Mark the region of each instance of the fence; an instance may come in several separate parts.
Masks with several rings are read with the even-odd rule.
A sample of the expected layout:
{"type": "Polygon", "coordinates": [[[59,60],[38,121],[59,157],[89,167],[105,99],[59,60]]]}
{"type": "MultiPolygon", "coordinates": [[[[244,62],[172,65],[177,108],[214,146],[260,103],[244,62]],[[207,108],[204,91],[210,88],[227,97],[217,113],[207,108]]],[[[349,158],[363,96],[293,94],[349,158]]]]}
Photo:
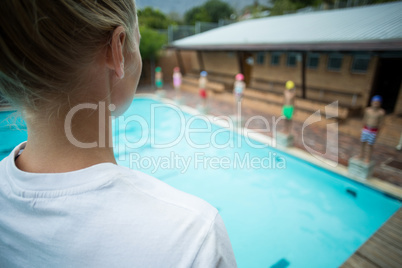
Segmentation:
{"type": "Polygon", "coordinates": [[[196,22],[195,25],[170,25],[167,30],[168,40],[169,43],[189,36],[197,34],[217,28],[223,26],[233,23],[235,21],[225,20],[220,20],[219,23],[201,22],[196,22]]]}
{"type": "Polygon", "coordinates": [[[353,7],[363,6],[375,4],[380,4],[374,0],[335,0],[332,4],[324,3],[317,7],[310,7],[312,6],[307,7],[294,11],[287,11],[283,12],[286,14],[293,13],[299,13],[312,12],[322,10],[326,10],[339,9],[353,7]]]}
{"type": "MultiPolygon", "coordinates": [[[[158,30],[159,33],[167,35],[167,39],[169,44],[177,40],[190,36],[214,29],[223,26],[231,24],[237,21],[232,20],[227,20],[221,19],[218,23],[202,22],[196,22],[195,25],[170,25],[167,30],[158,30]]],[[[297,10],[287,11],[283,12],[286,14],[295,13],[304,13],[317,11],[321,10],[325,10],[336,9],[375,4],[375,0],[336,0],[331,4],[322,4],[317,7],[308,7],[297,10]]],[[[262,12],[260,17],[265,17],[269,15],[269,11],[264,11],[266,12],[262,12]]]]}

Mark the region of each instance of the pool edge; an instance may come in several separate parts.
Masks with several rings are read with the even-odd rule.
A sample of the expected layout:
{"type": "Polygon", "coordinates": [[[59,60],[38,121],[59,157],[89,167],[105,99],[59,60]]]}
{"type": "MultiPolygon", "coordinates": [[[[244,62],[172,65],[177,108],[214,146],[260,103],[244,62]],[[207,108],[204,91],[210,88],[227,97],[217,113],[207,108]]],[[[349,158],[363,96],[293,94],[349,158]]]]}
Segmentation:
{"type": "MultiPolygon", "coordinates": [[[[313,155],[299,148],[293,147],[289,148],[276,145],[274,139],[270,137],[243,127],[236,132],[243,136],[246,132],[248,136],[257,141],[284,152],[285,153],[319,167],[334,173],[378,191],[391,197],[402,201],[402,187],[390,183],[379,179],[375,177],[371,177],[367,179],[362,179],[349,175],[347,166],[335,162],[321,157],[317,155],[313,155]]],[[[200,114],[197,109],[181,104],[176,103],[175,101],[167,98],[162,98],[154,94],[148,93],[138,93],[135,98],[141,97],[148,98],[165,103],[180,107],[185,112],[194,115],[198,115],[200,114]]],[[[213,123],[221,127],[227,128],[228,127],[216,120],[209,120],[213,123]]],[[[216,117],[215,115],[205,114],[208,119],[212,119],[216,117]]]]}

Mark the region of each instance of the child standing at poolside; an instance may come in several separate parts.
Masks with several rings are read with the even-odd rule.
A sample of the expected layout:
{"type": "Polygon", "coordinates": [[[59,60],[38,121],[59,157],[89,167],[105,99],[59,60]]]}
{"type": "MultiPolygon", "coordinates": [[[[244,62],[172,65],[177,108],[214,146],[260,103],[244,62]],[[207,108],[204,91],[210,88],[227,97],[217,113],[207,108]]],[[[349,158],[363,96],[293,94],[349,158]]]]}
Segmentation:
{"type": "Polygon", "coordinates": [[[23,113],[27,125],[28,141],[17,146],[10,155],[0,162],[0,267],[235,267],[236,263],[224,224],[216,209],[201,199],[179,191],[156,179],[141,172],[118,166],[115,161],[112,144],[107,143],[112,135],[110,117],[121,115],[131,104],[141,74],[141,57],[139,53],[139,35],[135,4],[133,0],[80,0],[48,1],[2,0],[0,11],[0,93],[23,113]]]}
{"type": "Polygon", "coordinates": [[[157,90],[161,90],[163,87],[163,77],[162,68],[160,67],[156,67],[155,70],[155,83],[157,90]]]}
{"type": "Polygon", "coordinates": [[[241,106],[241,103],[245,86],[244,79],[244,75],[240,73],[235,76],[235,80],[234,85],[233,92],[235,99],[235,104],[234,113],[236,116],[236,118],[237,120],[241,120],[241,114],[240,116],[238,113],[238,106],[241,106]],[[240,117],[240,118],[237,118],[239,115],[240,117]]]}
{"type": "Polygon", "coordinates": [[[366,108],[364,114],[363,123],[363,127],[361,135],[361,146],[360,153],[357,158],[364,160],[367,163],[369,163],[371,158],[372,152],[372,148],[374,144],[385,115],[385,111],[381,108],[382,96],[377,95],[371,98],[371,106],[366,108]]]}
{"type": "Polygon", "coordinates": [[[244,75],[240,73],[235,76],[235,81],[234,85],[233,94],[234,94],[236,103],[240,102],[242,99],[245,86],[244,79],[244,75]]]}
{"type": "Polygon", "coordinates": [[[179,100],[181,96],[180,88],[182,83],[182,75],[179,67],[175,67],[173,71],[173,83],[176,94],[176,99],[179,100]]]}
{"type": "Polygon", "coordinates": [[[295,97],[294,82],[290,80],[286,82],[286,89],[284,92],[284,105],[282,111],[282,113],[286,120],[285,121],[285,131],[284,129],[285,134],[291,134],[292,120],[294,109],[294,101],[295,97]]]}
{"type": "Polygon", "coordinates": [[[202,100],[202,102],[201,106],[204,111],[206,107],[207,92],[206,89],[208,81],[207,77],[207,73],[206,71],[202,71],[200,74],[199,83],[199,94],[202,100]]]}

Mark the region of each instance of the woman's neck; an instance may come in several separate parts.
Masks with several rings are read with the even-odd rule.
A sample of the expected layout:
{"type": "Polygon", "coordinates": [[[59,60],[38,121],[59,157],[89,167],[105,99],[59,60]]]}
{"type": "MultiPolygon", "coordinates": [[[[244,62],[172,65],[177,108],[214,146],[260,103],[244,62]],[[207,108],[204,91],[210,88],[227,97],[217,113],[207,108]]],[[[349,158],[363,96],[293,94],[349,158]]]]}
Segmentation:
{"type": "Polygon", "coordinates": [[[25,119],[27,124],[28,134],[28,140],[24,151],[16,161],[18,168],[24,171],[36,173],[54,173],[67,172],[82,169],[96,164],[105,163],[116,163],[114,156],[113,149],[111,119],[111,114],[105,101],[97,103],[86,103],[77,105],[65,112],[50,116],[26,116],[25,119]]]}

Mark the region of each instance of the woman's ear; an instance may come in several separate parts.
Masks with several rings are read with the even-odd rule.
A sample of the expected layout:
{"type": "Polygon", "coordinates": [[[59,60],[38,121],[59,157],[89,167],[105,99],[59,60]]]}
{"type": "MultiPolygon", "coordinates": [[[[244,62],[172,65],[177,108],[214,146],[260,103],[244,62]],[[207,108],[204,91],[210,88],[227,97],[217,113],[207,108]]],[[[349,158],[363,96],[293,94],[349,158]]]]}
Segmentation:
{"type": "Polygon", "coordinates": [[[126,33],[123,27],[122,26],[118,26],[113,32],[112,38],[110,42],[110,46],[107,49],[107,57],[106,62],[109,69],[114,70],[117,77],[121,79],[124,78],[124,57],[123,52],[125,39],[126,37],[126,33]]]}

